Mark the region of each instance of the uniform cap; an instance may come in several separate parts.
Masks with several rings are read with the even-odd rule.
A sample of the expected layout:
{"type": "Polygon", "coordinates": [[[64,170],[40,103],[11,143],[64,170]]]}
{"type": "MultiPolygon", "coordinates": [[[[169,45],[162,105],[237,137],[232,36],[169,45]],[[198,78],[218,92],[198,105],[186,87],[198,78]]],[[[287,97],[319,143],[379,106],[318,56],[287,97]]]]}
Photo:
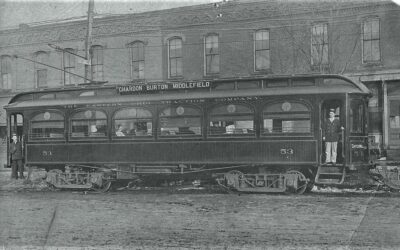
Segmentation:
{"type": "Polygon", "coordinates": [[[331,114],[331,112],[335,113],[335,110],[334,109],[330,109],[329,111],[331,114]]]}
{"type": "Polygon", "coordinates": [[[16,133],[12,133],[12,136],[17,136],[17,134],[16,133]]]}

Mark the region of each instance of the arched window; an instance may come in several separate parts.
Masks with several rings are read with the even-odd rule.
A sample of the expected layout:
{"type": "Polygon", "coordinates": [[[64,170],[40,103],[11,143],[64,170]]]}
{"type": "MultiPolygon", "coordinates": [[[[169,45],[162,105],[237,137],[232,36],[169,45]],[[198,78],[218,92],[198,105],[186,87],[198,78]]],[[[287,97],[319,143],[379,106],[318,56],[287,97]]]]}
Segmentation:
{"type": "Polygon", "coordinates": [[[218,136],[222,135],[227,136],[232,136],[255,135],[254,124],[254,112],[251,108],[246,105],[240,104],[228,104],[215,107],[210,111],[210,115],[209,119],[210,123],[209,136],[218,136]]]}
{"type": "Polygon", "coordinates": [[[287,133],[311,133],[311,112],[309,108],[304,104],[299,102],[294,102],[284,101],[282,102],[273,103],[265,105],[263,112],[263,120],[262,129],[263,127],[262,135],[269,135],[287,133]]]}
{"type": "Polygon", "coordinates": [[[174,38],[170,40],[169,39],[168,47],[169,67],[169,77],[179,77],[183,76],[182,53],[182,39],[180,38],[174,38]]]}
{"type": "Polygon", "coordinates": [[[91,69],[92,79],[98,81],[102,81],[104,78],[104,74],[103,67],[104,63],[103,52],[103,47],[99,45],[95,45],[91,47],[92,52],[91,55],[91,69]]]}
{"type": "Polygon", "coordinates": [[[214,34],[210,34],[205,37],[205,73],[206,75],[219,73],[220,69],[219,65],[220,65],[219,44],[219,39],[218,35],[214,34]]]}
{"type": "Polygon", "coordinates": [[[74,75],[69,73],[75,73],[75,57],[77,56],[73,55],[76,53],[74,49],[70,48],[66,48],[63,53],[64,53],[63,57],[64,61],[63,63],[64,69],[64,85],[71,85],[76,83],[74,75]]]}
{"type": "Polygon", "coordinates": [[[163,110],[159,115],[159,133],[161,137],[165,137],[169,136],[176,137],[182,137],[199,136],[202,134],[201,121],[202,114],[200,109],[189,106],[183,105],[174,105],[163,110]]]}
{"type": "Polygon", "coordinates": [[[107,137],[107,117],[105,113],[101,111],[95,110],[86,110],[73,114],[71,117],[71,138],[90,137],[107,137]]]}
{"type": "Polygon", "coordinates": [[[255,71],[259,71],[266,70],[270,68],[270,45],[269,34],[269,30],[257,30],[255,34],[254,48],[255,70],[255,71]]]}
{"type": "Polygon", "coordinates": [[[142,42],[137,41],[132,43],[128,46],[130,51],[131,65],[131,78],[134,79],[144,79],[145,77],[145,55],[144,51],[145,47],[144,48],[144,43],[142,42]]]}
{"type": "Polygon", "coordinates": [[[35,71],[36,87],[39,88],[43,87],[47,87],[47,67],[43,64],[47,64],[48,62],[48,53],[47,53],[43,51],[39,51],[35,53],[35,71]]]}
{"type": "Polygon", "coordinates": [[[0,69],[1,73],[0,86],[1,89],[12,89],[12,64],[11,57],[7,55],[4,55],[0,57],[0,69]]]}
{"type": "Polygon", "coordinates": [[[64,139],[64,118],[60,113],[49,111],[37,114],[30,120],[30,130],[29,139],[64,139]]]}
{"type": "Polygon", "coordinates": [[[152,114],[149,110],[141,108],[126,108],[128,109],[123,109],[116,112],[114,116],[113,125],[114,132],[113,135],[115,137],[127,138],[138,137],[152,137],[152,114]]]}

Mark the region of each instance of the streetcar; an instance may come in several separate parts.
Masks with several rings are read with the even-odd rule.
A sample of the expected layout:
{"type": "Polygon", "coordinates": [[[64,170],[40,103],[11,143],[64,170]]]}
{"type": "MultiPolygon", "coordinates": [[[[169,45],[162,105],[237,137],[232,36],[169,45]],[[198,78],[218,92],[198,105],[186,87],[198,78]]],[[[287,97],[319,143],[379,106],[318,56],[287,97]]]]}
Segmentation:
{"type": "Polygon", "coordinates": [[[373,167],[369,159],[367,116],[367,107],[370,92],[366,86],[339,75],[298,75],[284,76],[193,81],[136,83],[122,85],[90,84],[20,93],[13,97],[5,108],[7,113],[8,137],[15,132],[23,143],[26,166],[46,169],[54,186],[61,187],[84,187],[108,188],[111,183],[120,180],[169,180],[173,179],[192,180],[211,178],[223,187],[244,192],[286,192],[303,193],[316,184],[325,185],[342,185],[350,172],[367,171],[373,167]],[[333,165],[326,164],[322,128],[329,112],[332,108],[342,127],[338,144],[337,164],[333,165]]]}

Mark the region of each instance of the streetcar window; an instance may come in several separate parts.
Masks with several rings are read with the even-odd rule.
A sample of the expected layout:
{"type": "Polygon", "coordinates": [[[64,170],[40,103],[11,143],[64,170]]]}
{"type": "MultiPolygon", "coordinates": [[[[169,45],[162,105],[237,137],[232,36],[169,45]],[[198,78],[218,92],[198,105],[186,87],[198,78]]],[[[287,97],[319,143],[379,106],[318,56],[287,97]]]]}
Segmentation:
{"type": "Polygon", "coordinates": [[[107,134],[107,118],[105,113],[101,111],[91,110],[86,110],[74,114],[71,118],[71,138],[90,137],[105,137],[107,134]]]}
{"type": "Polygon", "coordinates": [[[160,113],[159,117],[159,130],[158,132],[161,137],[166,137],[170,136],[175,137],[182,137],[199,136],[202,134],[201,123],[201,112],[199,109],[192,107],[183,105],[179,107],[175,105],[165,109],[160,113]]]}
{"type": "Polygon", "coordinates": [[[251,89],[260,88],[260,81],[244,81],[242,82],[238,82],[237,85],[238,89],[251,89]]]}
{"type": "Polygon", "coordinates": [[[42,95],[38,98],[40,99],[55,99],[55,93],[50,93],[52,94],[48,94],[42,95]]]}
{"type": "Polygon", "coordinates": [[[292,80],[292,86],[314,86],[315,84],[315,80],[313,79],[299,79],[297,80],[292,80]]]}
{"type": "Polygon", "coordinates": [[[286,87],[290,84],[288,84],[288,80],[286,79],[280,79],[276,80],[266,80],[266,87],[286,87]]]}
{"type": "Polygon", "coordinates": [[[152,113],[148,110],[141,108],[129,108],[120,110],[115,113],[113,124],[114,128],[113,136],[116,137],[128,138],[137,137],[147,137],[152,136],[152,113]]]}
{"type": "Polygon", "coordinates": [[[220,83],[214,83],[213,88],[213,89],[218,90],[234,90],[235,88],[235,82],[224,82],[220,83]]]}
{"type": "Polygon", "coordinates": [[[269,104],[263,109],[263,114],[262,135],[271,135],[279,133],[311,133],[311,113],[308,107],[302,103],[294,102],[288,102],[286,101],[277,103],[269,104]]]}
{"type": "Polygon", "coordinates": [[[226,105],[218,106],[211,110],[209,119],[210,123],[210,126],[208,134],[211,136],[217,136],[221,135],[230,136],[251,135],[255,135],[254,126],[254,111],[249,107],[244,105],[238,104],[230,104],[226,105]]]}
{"type": "Polygon", "coordinates": [[[56,99],[68,99],[72,97],[71,94],[67,93],[56,93],[56,99]]]}
{"type": "Polygon", "coordinates": [[[91,96],[95,96],[95,91],[86,91],[81,93],[78,95],[81,97],[91,96]]]}
{"type": "Polygon", "coordinates": [[[96,91],[96,95],[99,96],[110,96],[115,95],[116,91],[115,89],[100,89],[96,91]]]}
{"type": "Polygon", "coordinates": [[[361,100],[352,100],[350,106],[349,115],[350,129],[352,133],[361,133],[363,132],[364,122],[364,108],[363,101],[361,100]]]}
{"type": "Polygon", "coordinates": [[[17,102],[28,101],[33,100],[34,96],[33,94],[25,94],[21,95],[15,98],[16,99],[12,102],[17,102]]]}
{"type": "Polygon", "coordinates": [[[44,112],[36,115],[31,119],[30,125],[30,129],[29,138],[32,139],[57,139],[64,138],[64,117],[60,114],[53,112],[44,112]]]}

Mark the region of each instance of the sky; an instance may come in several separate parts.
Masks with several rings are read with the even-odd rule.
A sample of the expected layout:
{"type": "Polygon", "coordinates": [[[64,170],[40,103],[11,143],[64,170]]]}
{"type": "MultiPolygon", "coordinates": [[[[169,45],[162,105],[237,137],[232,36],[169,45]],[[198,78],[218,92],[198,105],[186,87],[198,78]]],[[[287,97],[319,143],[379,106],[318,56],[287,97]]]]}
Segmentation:
{"type": "MultiPolygon", "coordinates": [[[[17,28],[20,23],[28,23],[43,22],[53,20],[61,20],[79,17],[87,16],[88,4],[89,0],[58,0],[54,1],[50,0],[0,0],[0,29],[2,30],[12,28],[17,28]]],[[[216,2],[216,0],[95,0],[94,10],[96,14],[106,15],[107,14],[124,14],[142,12],[193,5],[211,3],[216,2]]]]}

